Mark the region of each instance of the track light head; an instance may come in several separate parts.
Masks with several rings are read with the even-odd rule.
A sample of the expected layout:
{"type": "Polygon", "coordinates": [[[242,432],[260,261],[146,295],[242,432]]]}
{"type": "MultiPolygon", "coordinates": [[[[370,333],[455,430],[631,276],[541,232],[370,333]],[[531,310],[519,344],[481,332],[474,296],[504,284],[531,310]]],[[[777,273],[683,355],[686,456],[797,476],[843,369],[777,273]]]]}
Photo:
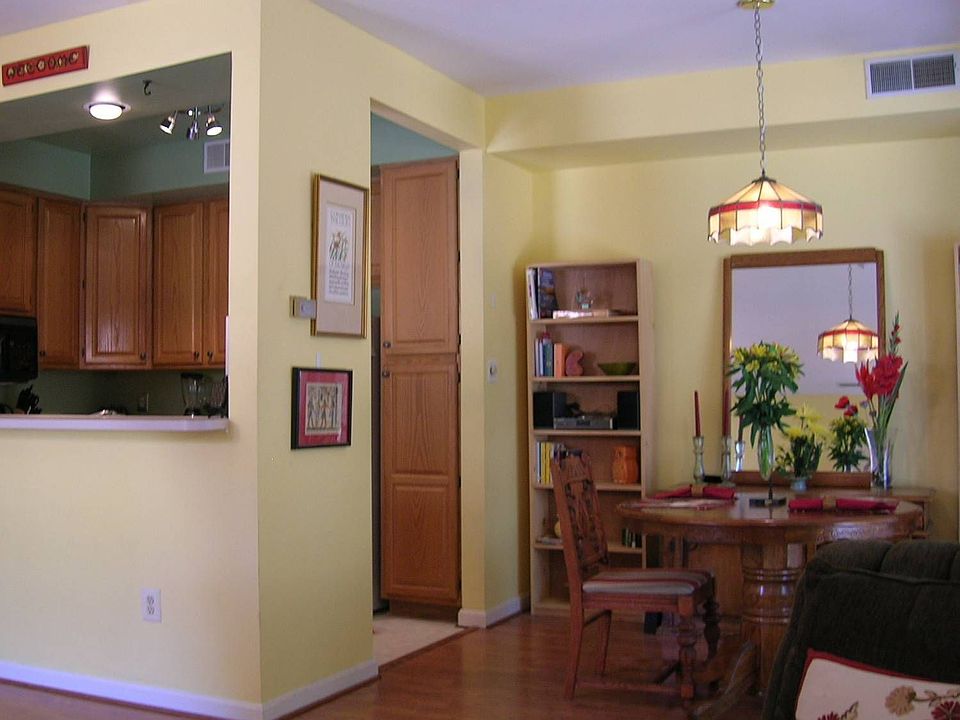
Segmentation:
{"type": "Polygon", "coordinates": [[[209,112],[206,122],[205,131],[207,136],[216,136],[222,133],[223,129],[222,125],[216,118],[214,112],[209,112]]]}
{"type": "Polygon", "coordinates": [[[168,135],[172,134],[176,121],[177,111],[173,111],[166,119],[161,122],[159,126],[162,131],[168,135]]]}

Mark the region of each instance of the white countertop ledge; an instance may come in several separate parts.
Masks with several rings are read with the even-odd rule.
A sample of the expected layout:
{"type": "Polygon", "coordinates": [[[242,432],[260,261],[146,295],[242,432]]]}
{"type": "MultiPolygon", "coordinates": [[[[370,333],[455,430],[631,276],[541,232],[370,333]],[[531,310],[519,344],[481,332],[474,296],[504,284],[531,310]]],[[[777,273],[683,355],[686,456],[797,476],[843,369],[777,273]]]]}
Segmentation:
{"type": "Polygon", "coordinates": [[[229,419],[220,417],[213,418],[181,416],[117,415],[103,416],[99,415],[13,414],[0,414],[0,430],[9,429],[83,431],[181,432],[204,432],[227,431],[229,426],[229,419]]]}

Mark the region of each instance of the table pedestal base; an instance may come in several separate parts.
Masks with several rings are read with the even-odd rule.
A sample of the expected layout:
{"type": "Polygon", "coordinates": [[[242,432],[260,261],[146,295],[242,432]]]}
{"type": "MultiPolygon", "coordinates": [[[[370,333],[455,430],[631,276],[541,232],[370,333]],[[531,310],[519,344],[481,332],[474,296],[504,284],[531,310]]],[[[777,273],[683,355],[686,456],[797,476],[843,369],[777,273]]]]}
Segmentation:
{"type": "Polygon", "coordinates": [[[742,640],[751,642],[756,646],[759,668],[758,685],[761,690],[767,687],[775,657],[789,622],[797,583],[805,564],[807,549],[803,544],[792,543],[783,545],[765,544],[743,544],[741,551],[741,564],[743,576],[743,597],[741,633],[742,640]]]}

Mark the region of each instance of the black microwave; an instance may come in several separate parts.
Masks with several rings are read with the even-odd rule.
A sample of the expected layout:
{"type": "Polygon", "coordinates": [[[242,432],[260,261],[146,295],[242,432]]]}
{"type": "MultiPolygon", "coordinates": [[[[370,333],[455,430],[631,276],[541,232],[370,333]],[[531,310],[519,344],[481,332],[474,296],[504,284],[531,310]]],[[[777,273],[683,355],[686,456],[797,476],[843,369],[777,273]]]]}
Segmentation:
{"type": "Polygon", "coordinates": [[[0,316],[0,382],[21,382],[36,379],[38,372],[38,346],[37,323],[35,318],[6,316],[0,316]]]}

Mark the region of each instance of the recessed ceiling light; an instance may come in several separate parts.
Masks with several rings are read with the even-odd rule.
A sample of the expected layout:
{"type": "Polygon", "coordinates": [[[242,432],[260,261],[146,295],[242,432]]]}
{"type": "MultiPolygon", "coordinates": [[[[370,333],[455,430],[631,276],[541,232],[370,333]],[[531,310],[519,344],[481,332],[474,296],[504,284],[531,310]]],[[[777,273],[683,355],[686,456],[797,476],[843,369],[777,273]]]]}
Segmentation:
{"type": "Polygon", "coordinates": [[[124,111],[129,110],[129,106],[116,102],[109,102],[101,101],[90,103],[84,106],[93,117],[99,120],[113,120],[119,117],[124,111]]]}

